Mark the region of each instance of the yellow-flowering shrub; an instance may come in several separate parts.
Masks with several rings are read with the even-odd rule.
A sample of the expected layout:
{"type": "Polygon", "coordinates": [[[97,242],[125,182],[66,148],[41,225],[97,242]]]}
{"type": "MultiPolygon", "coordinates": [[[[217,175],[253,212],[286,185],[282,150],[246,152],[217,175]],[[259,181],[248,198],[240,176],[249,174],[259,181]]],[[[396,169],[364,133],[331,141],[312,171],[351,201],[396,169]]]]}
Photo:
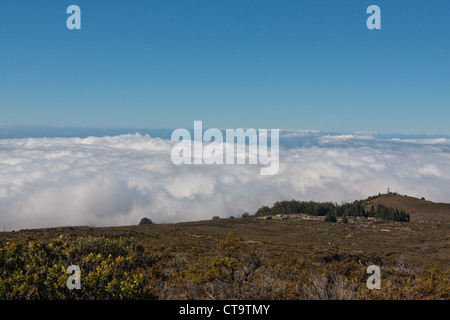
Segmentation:
{"type": "Polygon", "coordinates": [[[0,248],[0,299],[129,299],[156,298],[152,288],[148,287],[142,272],[151,267],[158,259],[156,255],[145,253],[142,247],[138,246],[130,239],[121,238],[116,239],[97,237],[82,237],[75,239],[61,236],[48,242],[38,241],[33,238],[28,238],[22,242],[8,242],[0,248]],[[66,284],[70,274],[66,273],[69,265],[77,265],[81,272],[81,289],[69,289],[66,284]]]}
{"type": "Polygon", "coordinates": [[[238,268],[241,264],[237,259],[230,257],[203,257],[198,259],[198,264],[188,269],[186,273],[186,278],[190,279],[198,283],[202,283],[211,282],[217,280],[224,282],[234,281],[235,274],[238,268]]]}

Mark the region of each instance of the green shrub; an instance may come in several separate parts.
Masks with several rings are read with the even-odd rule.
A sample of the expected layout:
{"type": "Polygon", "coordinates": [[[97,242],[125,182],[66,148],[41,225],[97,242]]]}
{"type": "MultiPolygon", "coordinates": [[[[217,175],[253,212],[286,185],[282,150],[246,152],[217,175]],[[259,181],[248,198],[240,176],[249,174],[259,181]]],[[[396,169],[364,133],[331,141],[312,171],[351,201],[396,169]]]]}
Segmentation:
{"type": "Polygon", "coordinates": [[[139,225],[148,225],[153,224],[153,221],[150,219],[146,217],[145,217],[141,219],[139,223],[139,225]]]}
{"type": "Polygon", "coordinates": [[[327,222],[337,222],[336,216],[330,212],[328,212],[325,216],[324,220],[327,222]]]}
{"type": "Polygon", "coordinates": [[[127,299],[156,298],[152,288],[148,287],[142,271],[149,268],[159,259],[156,255],[145,253],[142,247],[138,246],[130,239],[121,238],[117,239],[98,237],[82,237],[75,239],[61,236],[48,242],[38,241],[33,238],[28,238],[22,242],[8,242],[0,248],[0,299],[127,299]],[[66,271],[69,265],[78,265],[81,271],[81,289],[67,289],[67,280],[70,275],[66,271]]]}

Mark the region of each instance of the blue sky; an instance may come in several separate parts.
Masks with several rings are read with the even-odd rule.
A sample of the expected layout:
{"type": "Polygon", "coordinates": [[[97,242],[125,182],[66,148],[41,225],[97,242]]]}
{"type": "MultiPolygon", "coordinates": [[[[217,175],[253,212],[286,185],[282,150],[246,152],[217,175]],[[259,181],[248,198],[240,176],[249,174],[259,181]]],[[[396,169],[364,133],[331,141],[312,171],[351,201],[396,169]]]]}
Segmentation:
{"type": "Polygon", "coordinates": [[[386,0],[356,1],[313,0],[308,1],[242,0],[142,1],[108,0],[45,0],[35,1],[1,0],[0,8],[0,125],[20,125],[163,128],[192,127],[194,120],[202,120],[205,127],[237,128],[242,127],[321,130],[326,131],[364,131],[450,134],[450,2],[445,0],[421,1],[386,0]],[[67,30],[66,25],[66,8],[73,3],[81,7],[82,30],[67,30]],[[381,30],[367,30],[366,25],[366,9],[371,3],[381,7],[381,30]]]}

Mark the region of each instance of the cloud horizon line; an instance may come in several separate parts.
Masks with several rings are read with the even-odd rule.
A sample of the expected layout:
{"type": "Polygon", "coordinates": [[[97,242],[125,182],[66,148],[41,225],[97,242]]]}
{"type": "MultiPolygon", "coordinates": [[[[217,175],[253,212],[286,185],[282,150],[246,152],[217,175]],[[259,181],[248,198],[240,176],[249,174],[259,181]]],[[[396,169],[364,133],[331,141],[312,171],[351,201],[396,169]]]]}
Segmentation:
{"type": "Polygon", "coordinates": [[[157,223],[206,220],[216,216],[225,217],[236,216],[245,212],[253,213],[260,207],[284,200],[348,202],[365,198],[391,188],[402,194],[429,199],[435,202],[448,202],[447,191],[450,184],[450,139],[382,139],[370,137],[366,134],[330,136],[322,133],[297,132],[294,136],[279,137],[284,144],[280,151],[280,169],[277,175],[265,177],[259,176],[259,166],[239,165],[173,165],[170,155],[175,142],[166,139],[139,134],[129,134],[113,136],[77,138],[40,138],[0,139],[0,225],[7,225],[10,230],[58,226],[81,225],[112,226],[137,224],[142,217],[148,217],[157,223]]]}

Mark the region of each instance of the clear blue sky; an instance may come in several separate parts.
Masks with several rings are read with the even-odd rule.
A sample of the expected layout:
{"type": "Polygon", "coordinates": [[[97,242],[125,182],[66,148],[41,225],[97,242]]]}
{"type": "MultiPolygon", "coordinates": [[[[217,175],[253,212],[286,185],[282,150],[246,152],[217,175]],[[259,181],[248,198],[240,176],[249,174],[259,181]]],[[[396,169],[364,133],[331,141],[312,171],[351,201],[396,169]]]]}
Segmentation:
{"type": "Polygon", "coordinates": [[[69,0],[1,0],[0,5],[0,125],[30,125],[161,128],[192,127],[194,120],[203,120],[205,127],[237,128],[244,127],[292,129],[312,129],[328,131],[361,131],[432,133],[450,134],[450,0],[417,1],[391,0],[311,0],[307,1],[259,0],[69,0]],[[382,30],[367,30],[366,25],[366,9],[371,3],[381,7],[382,30]],[[72,4],[80,5],[82,30],[67,30],[66,25],[66,8],[72,4]]]}

